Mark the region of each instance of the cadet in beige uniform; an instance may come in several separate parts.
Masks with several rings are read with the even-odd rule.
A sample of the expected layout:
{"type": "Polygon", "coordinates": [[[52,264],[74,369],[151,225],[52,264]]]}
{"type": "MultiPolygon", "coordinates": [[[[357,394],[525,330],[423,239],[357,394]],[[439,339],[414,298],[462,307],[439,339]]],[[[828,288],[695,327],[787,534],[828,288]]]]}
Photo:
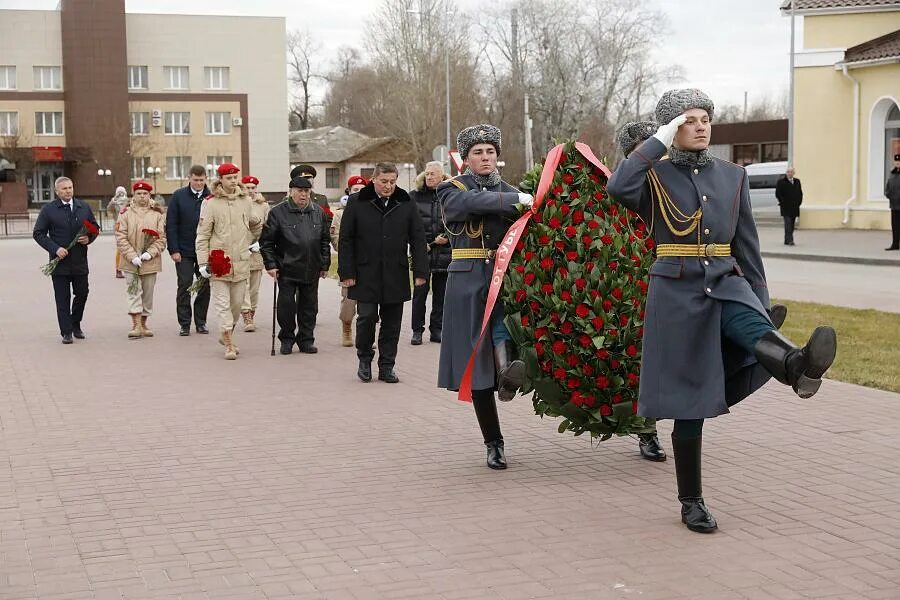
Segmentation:
{"type": "MultiPolygon", "coordinates": [[[[252,332],[257,329],[254,320],[258,303],[261,278],[264,268],[263,260],[259,248],[259,239],[257,238],[251,246],[250,272],[247,289],[241,311],[243,319],[245,332],[252,332]]],[[[259,179],[251,175],[243,176],[241,181],[250,199],[253,214],[261,219],[265,224],[270,208],[264,196],[256,191],[259,184],[259,179]]]]}

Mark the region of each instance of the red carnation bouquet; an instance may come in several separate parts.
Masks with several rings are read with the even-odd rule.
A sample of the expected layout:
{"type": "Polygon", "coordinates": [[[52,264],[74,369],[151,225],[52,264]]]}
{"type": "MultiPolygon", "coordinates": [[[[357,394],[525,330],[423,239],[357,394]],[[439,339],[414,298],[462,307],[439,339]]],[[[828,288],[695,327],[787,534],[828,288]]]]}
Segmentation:
{"type": "Polygon", "coordinates": [[[321,207],[324,213],[327,220],[331,220],[334,218],[334,214],[332,210],[331,210],[329,206],[323,206],[321,207]]]}
{"type": "MultiPolygon", "coordinates": [[[[78,238],[86,235],[95,237],[100,234],[98,227],[90,221],[85,219],[86,220],[82,220],[82,224],[78,232],[66,248],[68,252],[76,245],[78,238]]],[[[61,260],[59,257],[54,257],[52,260],[41,268],[44,275],[51,276],[55,269],[61,260]]]]}
{"type": "MultiPolygon", "coordinates": [[[[645,306],[653,244],[646,226],[636,214],[611,201],[606,192],[607,172],[586,146],[565,143],[548,190],[519,241],[506,273],[503,288],[507,325],[527,366],[530,382],[536,414],[564,418],[557,429],[580,435],[587,432],[604,440],[612,436],[648,431],[646,420],[636,415],[645,306]]],[[[536,193],[543,166],[539,165],[526,175],[521,190],[536,193]]]]}
{"type": "MultiPolygon", "coordinates": [[[[224,250],[218,249],[212,249],[209,254],[207,266],[212,276],[221,278],[227,276],[232,270],[231,258],[225,254],[224,250]]],[[[198,278],[187,291],[193,295],[198,292],[206,283],[205,278],[198,278]]]]}
{"type": "MultiPolygon", "coordinates": [[[[151,246],[160,236],[159,232],[153,229],[148,228],[144,228],[141,230],[144,235],[144,241],[142,249],[139,256],[148,251],[151,246]]],[[[141,267],[137,267],[136,277],[132,278],[128,285],[127,292],[130,294],[136,294],[139,286],[139,277],[141,274],[141,267]]]]}

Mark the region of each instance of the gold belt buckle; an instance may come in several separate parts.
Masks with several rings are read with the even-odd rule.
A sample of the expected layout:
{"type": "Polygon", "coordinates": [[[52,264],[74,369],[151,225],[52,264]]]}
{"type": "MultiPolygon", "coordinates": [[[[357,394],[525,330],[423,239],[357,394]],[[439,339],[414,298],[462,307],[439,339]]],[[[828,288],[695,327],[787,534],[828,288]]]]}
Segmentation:
{"type": "Polygon", "coordinates": [[[487,252],[487,258],[490,259],[494,259],[496,255],[496,250],[492,249],[489,249],[487,252]]]}
{"type": "Polygon", "coordinates": [[[717,244],[713,243],[710,243],[705,245],[705,249],[704,250],[705,256],[710,257],[711,257],[715,256],[717,244]]]}

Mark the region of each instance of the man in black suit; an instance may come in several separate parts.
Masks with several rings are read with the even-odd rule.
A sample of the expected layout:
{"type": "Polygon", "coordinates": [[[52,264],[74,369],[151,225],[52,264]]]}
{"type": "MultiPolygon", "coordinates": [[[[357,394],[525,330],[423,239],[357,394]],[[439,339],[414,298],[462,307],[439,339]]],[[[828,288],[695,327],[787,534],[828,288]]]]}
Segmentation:
{"type": "Polygon", "coordinates": [[[189,172],[189,185],[175,191],[170,198],[167,210],[166,231],[168,249],[176,268],[177,281],[176,310],[181,336],[189,336],[192,317],[198,334],[209,334],[206,323],[210,297],[210,287],[208,283],[203,285],[194,300],[192,313],[191,296],[187,291],[193,283],[195,277],[200,278],[195,245],[201,207],[205,198],[211,195],[206,183],[207,175],[205,168],[200,165],[193,165],[189,172]]]}
{"type": "Polygon", "coordinates": [[[784,245],[795,246],[793,237],[796,220],[799,216],[800,205],[802,204],[803,194],[800,180],[796,178],[794,168],[791,166],[787,168],[785,176],[778,181],[776,185],[776,196],[784,223],[784,245]]]}
{"type": "Polygon", "coordinates": [[[73,344],[73,338],[85,339],[81,324],[89,291],[88,274],[87,246],[96,239],[96,233],[78,236],[76,244],[70,249],[66,248],[81,230],[85,221],[91,223],[95,231],[100,230],[90,207],[74,197],[74,184],[68,177],[60,177],[55,182],[56,199],[42,207],[32,234],[36,242],[49,253],[50,259],[59,258],[59,262],[52,273],[58,322],[63,344],[73,344]]]}

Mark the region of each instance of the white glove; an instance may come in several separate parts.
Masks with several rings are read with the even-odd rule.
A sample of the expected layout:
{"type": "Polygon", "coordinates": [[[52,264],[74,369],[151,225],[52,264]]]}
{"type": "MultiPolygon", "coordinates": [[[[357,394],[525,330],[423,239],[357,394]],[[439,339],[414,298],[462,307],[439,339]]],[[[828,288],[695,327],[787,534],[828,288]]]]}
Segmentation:
{"type": "Polygon", "coordinates": [[[141,254],[140,259],[143,261],[148,261],[152,259],[151,254],[150,256],[149,252],[145,252],[141,254]]]}
{"type": "Polygon", "coordinates": [[[205,266],[200,267],[199,270],[200,275],[204,278],[209,279],[211,276],[207,266],[203,265],[205,266]]]}
{"type": "Polygon", "coordinates": [[[519,203],[525,206],[529,206],[529,207],[533,204],[534,200],[533,196],[527,193],[519,192],[518,195],[519,199],[519,203]]]}
{"type": "Polygon", "coordinates": [[[259,241],[257,241],[252,244],[249,247],[250,252],[257,253],[260,251],[260,246],[259,241]]]}
{"type": "Polygon", "coordinates": [[[665,145],[668,149],[672,144],[679,127],[686,122],[687,118],[683,113],[672,120],[672,121],[665,125],[661,125],[653,136],[665,145]]]}
{"type": "Polygon", "coordinates": [[[142,263],[142,260],[140,256],[136,256],[131,262],[136,267],[140,267],[142,263]]]}

